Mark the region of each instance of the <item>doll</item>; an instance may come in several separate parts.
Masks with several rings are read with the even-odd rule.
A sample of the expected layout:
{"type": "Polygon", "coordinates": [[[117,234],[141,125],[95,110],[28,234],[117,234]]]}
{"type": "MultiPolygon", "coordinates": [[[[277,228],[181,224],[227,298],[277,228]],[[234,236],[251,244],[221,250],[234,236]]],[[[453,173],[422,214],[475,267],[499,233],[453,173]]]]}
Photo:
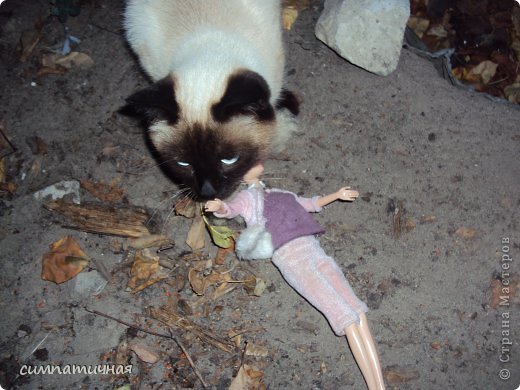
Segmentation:
{"type": "MultiPolygon", "coordinates": [[[[268,247],[272,245],[272,261],[289,284],[315,307],[324,314],[336,335],[341,336],[346,335],[350,347],[369,389],[384,389],[384,383],[377,351],[367,323],[365,314],[368,310],[367,305],[357,298],[340,268],[332,258],[326,255],[315,235],[324,232],[323,228],[310,216],[308,212],[318,212],[326,205],[337,200],[353,201],[358,197],[359,193],[346,186],[327,196],[308,198],[301,198],[290,192],[276,189],[265,189],[259,178],[263,171],[263,164],[257,164],[246,173],[243,180],[249,187],[239,192],[228,203],[218,199],[206,202],[205,210],[221,218],[232,218],[238,215],[243,217],[248,228],[255,227],[266,230],[270,235],[271,242],[267,244],[252,244],[268,247]]],[[[265,258],[266,249],[262,249],[265,258]]],[[[237,241],[237,248],[242,244],[237,241]]],[[[250,246],[250,242],[242,246],[250,246]]]]}

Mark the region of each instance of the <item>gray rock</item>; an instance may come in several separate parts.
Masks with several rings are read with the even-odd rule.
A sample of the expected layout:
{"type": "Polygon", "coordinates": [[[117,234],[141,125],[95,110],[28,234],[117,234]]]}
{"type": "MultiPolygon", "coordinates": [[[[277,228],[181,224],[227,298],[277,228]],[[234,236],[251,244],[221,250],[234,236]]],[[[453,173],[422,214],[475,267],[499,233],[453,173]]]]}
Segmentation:
{"type": "Polygon", "coordinates": [[[323,12],[320,16],[315,28],[315,33],[318,38],[347,60],[371,72],[381,75],[387,75],[396,69],[399,59],[405,28],[410,13],[409,0],[326,0],[323,12]]]}
{"type": "Polygon", "coordinates": [[[91,295],[97,295],[103,290],[107,283],[107,281],[96,271],[91,271],[89,272],[82,272],[68,282],[71,289],[74,295],[78,297],[85,297],[91,295]]]}
{"type": "Polygon", "coordinates": [[[65,180],[60,182],[56,183],[34,193],[34,198],[38,201],[42,201],[48,197],[49,197],[53,200],[61,199],[68,195],[72,196],[73,203],[80,204],[80,184],[78,180],[73,180],[67,181],[65,180]]]}

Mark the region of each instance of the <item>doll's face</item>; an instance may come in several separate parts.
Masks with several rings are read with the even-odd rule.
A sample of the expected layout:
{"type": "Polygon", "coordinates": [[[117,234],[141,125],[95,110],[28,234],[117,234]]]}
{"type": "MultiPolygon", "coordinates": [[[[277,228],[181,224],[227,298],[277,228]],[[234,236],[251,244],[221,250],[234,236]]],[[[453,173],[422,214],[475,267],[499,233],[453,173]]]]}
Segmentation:
{"type": "Polygon", "coordinates": [[[263,164],[259,163],[250,169],[244,176],[244,181],[248,184],[252,182],[257,181],[260,177],[264,170],[263,164]]]}

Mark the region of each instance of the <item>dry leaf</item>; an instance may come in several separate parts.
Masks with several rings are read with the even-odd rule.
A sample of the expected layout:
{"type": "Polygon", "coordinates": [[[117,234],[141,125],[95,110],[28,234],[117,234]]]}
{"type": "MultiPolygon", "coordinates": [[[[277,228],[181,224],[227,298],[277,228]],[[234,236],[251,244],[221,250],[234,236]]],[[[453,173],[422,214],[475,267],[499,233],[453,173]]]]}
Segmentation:
{"type": "Polygon", "coordinates": [[[326,374],[327,372],[327,367],[325,362],[322,362],[320,365],[320,373],[322,374],[326,374]]]}
{"type": "Polygon", "coordinates": [[[133,293],[140,291],[149,286],[165,278],[167,276],[162,271],[159,265],[159,257],[152,255],[148,249],[145,249],[136,251],[136,252],[131,271],[131,277],[126,286],[131,289],[133,293]],[[140,285],[137,284],[141,281],[140,285]]]}
{"type": "Polygon", "coordinates": [[[438,38],[444,38],[448,37],[448,33],[446,29],[445,29],[443,25],[439,24],[440,25],[436,25],[429,28],[426,34],[429,35],[434,36],[438,38]]]}
{"type": "Polygon", "coordinates": [[[194,218],[186,240],[187,245],[193,250],[191,251],[197,251],[205,247],[205,223],[202,218],[201,214],[197,214],[194,218]]]}
{"type": "Polygon", "coordinates": [[[29,30],[26,30],[22,32],[20,39],[20,46],[21,50],[20,61],[22,62],[26,62],[39,42],[41,38],[41,30],[33,29],[29,30]]]}
{"type": "Polygon", "coordinates": [[[115,363],[118,364],[122,365],[127,363],[128,359],[128,353],[129,353],[128,349],[128,344],[126,340],[122,340],[119,344],[116,350],[115,357],[115,363]]]}
{"type": "Polygon", "coordinates": [[[263,381],[263,372],[257,370],[252,366],[245,364],[240,367],[236,377],[232,381],[230,385],[229,390],[265,390],[266,386],[263,381]]]}
{"type": "Polygon", "coordinates": [[[422,215],[419,221],[421,224],[434,222],[436,220],[436,216],[432,215],[422,215]]]}
{"type": "Polygon", "coordinates": [[[217,253],[214,260],[214,264],[219,265],[223,265],[225,262],[226,257],[228,253],[234,254],[235,248],[235,242],[236,241],[232,240],[232,245],[228,248],[224,248],[218,247],[217,252],[217,253]]]}
{"type": "Polygon", "coordinates": [[[4,191],[9,193],[13,195],[16,190],[16,184],[11,182],[7,182],[9,183],[0,183],[0,191],[4,191]]]}
{"type": "Polygon", "coordinates": [[[456,235],[464,239],[469,239],[467,240],[473,239],[476,235],[477,231],[475,229],[464,227],[458,228],[455,232],[456,235]]]}
{"type": "Polygon", "coordinates": [[[284,0],[283,2],[282,17],[282,21],[283,29],[289,31],[292,27],[298,16],[299,12],[300,12],[310,7],[310,0],[284,0]]]}
{"type": "Polygon", "coordinates": [[[406,232],[410,232],[412,230],[416,227],[416,224],[410,219],[406,219],[404,226],[406,232]]]}
{"type": "Polygon", "coordinates": [[[6,180],[6,174],[7,170],[6,167],[5,158],[0,158],[0,183],[4,183],[6,180]]]}
{"type": "Polygon", "coordinates": [[[66,74],[68,70],[62,66],[58,66],[52,67],[43,66],[38,70],[37,75],[39,77],[41,77],[49,75],[62,75],[66,74]]]}
{"type": "Polygon", "coordinates": [[[188,279],[192,288],[193,291],[198,295],[204,295],[207,286],[204,277],[202,276],[200,271],[194,268],[191,268],[188,273],[188,279]]]}
{"type": "Polygon", "coordinates": [[[94,62],[91,57],[84,53],[76,52],[70,52],[69,54],[65,55],[54,53],[44,55],[41,62],[44,67],[56,68],[57,67],[62,67],[66,69],[70,69],[74,67],[81,68],[88,68],[94,65],[94,62]]]}
{"type": "Polygon", "coordinates": [[[120,180],[114,179],[111,183],[107,184],[103,182],[93,182],[89,180],[80,180],[81,187],[82,187],[94,196],[99,199],[106,202],[117,202],[121,200],[124,195],[124,190],[116,185],[120,180]]]}
{"type": "Polygon", "coordinates": [[[179,201],[175,204],[174,208],[176,215],[185,216],[183,217],[190,218],[190,219],[195,217],[197,213],[198,208],[196,202],[190,198],[186,197],[179,201]]]}
{"type": "Polygon", "coordinates": [[[282,11],[282,21],[283,29],[287,31],[291,30],[293,25],[296,20],[298,16],[298,11],[297,9],[290,6],[286,7],[284,7],[282,11]]]}
{"type": "Polygon", "coordinates": [[[394,385],[406,383],[412,380],[418,379],[420,376],[419,371],[407,368],[395,366],[390,366],[383,370],[386,380],[389,384],[394,385]]]}
{"type": "Polygon", "coordinates": [[[261,296],[264,291],[266,287],[266,285],[265,281],[252,275],[245,280],[244,284],[244,288],[249,295],[260,296],[261,296]]]}
{"type": "Polygon", "coordinates": [[[428,29],[430,21],[427,19],[415,16],[410,16],[407,23],[408,27],[413,30],[418,37],[421,38],[428,29]]]}
{"type": "Polygon", "coordinates": [[[511,303],[516,294],[518,286],[518,278],[516,274],[511,274],[506,283],[495,276],[492,277],[491,282],[491,292],[490,307],[494,309],[498,308],[501,304],[505,304],[505,302],[511,303]]]}
{"type": "Polygon", "coordinates": [[[470,80],[474,80],[473,75],[480,77],[480,79],[484,84],[488,84],[494,76],[496,72],[498,64],[488,60],[483,61],[473,68],[470,71],[468,75],[470,80]]]}
{"type": "Polygon", "coordinates": [[[58,284],[62,283],[74,277],[84,269],[88,263],[88,257],[72,236],[66,236],[49,245],[51,251],[43,255],[42,268],[42,279],[54,282],[58,284]]]}
{"type": "Polygon", "coordinates": [[[504,88],[504,93],[507,99],[512,103],[519,104],[520,102],[520,82],[516,82],[504,88]]]}
{"type": "Polygon", "coordinates": [[[228,286],[228,283],[231,279],[229,273],[223,273],[213,272],[207,276],[203,276],[202,272],[195,268],[191,268],[188,273],[188,279],[193,291],[198,295],[205,295],[207,288],[213,285],[219,285],[211,297],[215,299],[228,292],[232,290],[235,286],[228,286]]]}
{"type": "Polygon", "coordinates": [[[309,8],[310,6],[310,0],[283,0],[282,5],[284,7],[291,7],[297,9],[298,11],[302,11],[309,8]]]}
{"type": "Polygon", "coordinates": [[[129,345],[130,350],[131,350],[137,355],[140,360],[150,364],[156,363],[159,359],[158,353],[142,343],[134,342],[129,345]]]}
{"type": "Polygon", "coordinates": [[[260,357],[264,357],[268,356],[268,350],[266,347],[262,346],[249,342],[248,342],[245,349],[245,355],[249,356],[260,357]]]}
{"type": "Polygon", "coordinates": [[[172,244],[172,240],[167,237],[163,235],[155,234],[144,236],[137,238],[128,238],[128,246],[137,249],[141,249],[153,247],[160,247],[164,245],[168,245],[172,244]]]}

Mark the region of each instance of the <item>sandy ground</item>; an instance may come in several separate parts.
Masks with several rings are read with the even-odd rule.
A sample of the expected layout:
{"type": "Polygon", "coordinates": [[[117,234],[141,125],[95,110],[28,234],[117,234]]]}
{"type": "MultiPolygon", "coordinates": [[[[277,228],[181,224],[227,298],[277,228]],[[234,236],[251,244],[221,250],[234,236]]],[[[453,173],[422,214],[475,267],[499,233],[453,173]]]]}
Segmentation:
{"type": "MultiPolygon", "coordinates": [[[[437,74],[432,64],[404,49],[397,71],[383,79],[345,62],[313,37],[313,28],[320,11],[319,3],[302,13],[292,31],[286,33],[288,86],[303,97],[299,131],[281,157],[267,161],[266,183],[307,195],[326,194],[346,184],[360,191],[362,198],[351,204],[333,203],[316,217],[328,229],[320,242],[346,273],[356,293],[371,307],[368,316],[390,387],[405,389],[516,389],[520,384],[520,336],[519,299],[515,289],[519,274],[520,110],[515,106],[490,101],[484,96],[455,88],[437,74]],[[402,221],[407,227],[398,238],[393,233],[392,203],[405,209],[402,221]],[[505,297],[500,307],[492,304],[493,289],[505,297]],[[501,261],[508,254],[513,261],[501,261]]],[[[85,307],[165,333],[167,329],[144,317],[145,307],[165,305],[168,297],[190,303],[197,301],[187,284],[177,295],[175,288],[163,282],[134,295],[126,291],[127,269],[118,270],[100,295],[79,292],[73,281],[58,285],[40,279],[42,258],[49,244],[66,235],[74,236],[88,255],[103,262],[109,270],[116,270],[124,255],[113,249],[113,237],[87,233],[62,227],[66,222],[35,199],[34,192],[63,180],[121,181],[126,203],[156,211],[154,232],[163,232],[175,240],[175,249],[165,252],[182,278],[190,264],[179,256],[190,249],[184,243],[190,220],[170,213],[176,188],[163,174],[147,148],[138,122],[117,113],[127,95],[148,84],[123,40],[120,25],[122,1],[85,3],[80,16],[68,20],[73,34],[83,39],[77,50],[89,54],[96,64],[87,70],[75,68],[64,75],[37,77],[41,52],[63,40],[59,23],[53,19],[44,24],[42,40],[26,63],[20,63],[16,48],[21,32],[46,15],[47,1],[23,1],[5,3],[0,10],[0,77],[1,83],[0,118],[16,152],[7,157],[8,181],[17,184],[13,195],[0,195],[0,238],[1,258],[0,383],[3,388],[114,388],[131,383],[137,388],[202,387],[174,341],[128,330],[123,324],[86,312],[85,307]],[[131,375],[22,375],[20,367],[75,364],[91,366],[103,363],[122,341],[138,341],[158,352],[161,361],[151,366],[141,362],[130,352],[123,361],[133,365],[131,375]],[[40,154],[29,146],[36,135],[47,145],[47,153],[40,154]]],[[[242,340],[267,348],[267,356],[242,356],[241,349],[229,354],[199,340],[186,332],[177,332],[204,379],[214,388],[227,389],[242,360],[261,371],[269,389],[366,389],[345,339],[336,337],[321,314],[295,293],[269,261],[239,264],[232,272],[235,279],[253,273],[266,281],[268,287],[260,297],[248,296],[241,286],[217,300],[210,300],[185,317],[225,338],[231,328],[245,330],[242,340]]],[[[95,200],[82,188],[81,201],[95,200]]]]}

